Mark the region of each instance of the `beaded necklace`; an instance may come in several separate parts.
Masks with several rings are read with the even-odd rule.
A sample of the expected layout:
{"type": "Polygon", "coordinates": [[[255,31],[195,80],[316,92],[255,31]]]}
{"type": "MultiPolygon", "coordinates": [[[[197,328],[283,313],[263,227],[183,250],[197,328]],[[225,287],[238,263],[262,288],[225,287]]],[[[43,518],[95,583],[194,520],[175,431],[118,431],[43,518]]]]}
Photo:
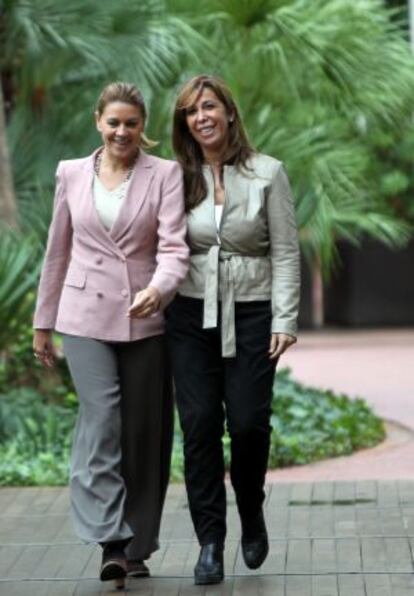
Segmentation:
{"type": "MultiPolygon", "coordinates": [[[[99,174],[101,166],[103,154],[103,149],[101,149],[98,153],[95,158],[94,169],[95,173],[99,178],[99,174]]],[[[124,180],[121,184],[123,184],[124,185],[127,181],[128,182],[132,175],[135,165],[136,161],[138,157],[138,152],[137,152],[132,163],[128,169],[126,176],[124,180]]]]}

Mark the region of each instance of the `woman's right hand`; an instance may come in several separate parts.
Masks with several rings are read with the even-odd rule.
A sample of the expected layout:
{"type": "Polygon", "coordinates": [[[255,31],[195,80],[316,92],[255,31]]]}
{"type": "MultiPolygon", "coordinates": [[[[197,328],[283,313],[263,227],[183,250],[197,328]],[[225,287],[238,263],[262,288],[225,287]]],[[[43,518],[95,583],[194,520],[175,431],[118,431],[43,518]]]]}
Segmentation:
{"type": "Polygon", "coordinates": [[[128,316],[132,318],[145,318],[155,314],[159,310],[161,302],[161,296],[159,290],[149,285],[147,288],[136,293],[133,304],[129,307],[128,316]]]}
{"type": "Polygon", "coordinates": [[[51,330],[36,329],[34,332],[33,345],[34,357],[40,361],[44,366],[49,367],[53,367],[56,355],[55,349],[53,343],[51,330]]]}

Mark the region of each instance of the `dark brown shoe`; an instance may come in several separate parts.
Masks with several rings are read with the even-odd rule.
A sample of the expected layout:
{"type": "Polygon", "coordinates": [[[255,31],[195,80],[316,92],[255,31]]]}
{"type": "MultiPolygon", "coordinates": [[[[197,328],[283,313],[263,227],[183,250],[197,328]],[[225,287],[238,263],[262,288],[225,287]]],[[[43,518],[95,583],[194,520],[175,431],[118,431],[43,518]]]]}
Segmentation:
{"type": "Polygon", "coordinates": [[[118,541],[114,542],[108,542],[103,545],[102,559],[100,571],[100,580],[103,581],[118,580],[126,577],[127,573],[127,561],[125,553],[124,554],[125,541],[118,541]]]}
{"type": "Polygon", "coordinates": [[[150,571],[148,567],[143,560],[133,559],[128,559],[127,564],[127,575],[130,577],[141,578],[150,577],[150,571]]]}

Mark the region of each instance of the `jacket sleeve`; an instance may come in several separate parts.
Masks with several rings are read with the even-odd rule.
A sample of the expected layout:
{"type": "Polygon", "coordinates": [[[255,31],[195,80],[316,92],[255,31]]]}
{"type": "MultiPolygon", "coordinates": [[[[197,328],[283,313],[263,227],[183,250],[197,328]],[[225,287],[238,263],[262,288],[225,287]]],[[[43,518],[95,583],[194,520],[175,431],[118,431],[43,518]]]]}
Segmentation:
{"type": "Polygon", "coordinates": [[[285,333],[295,336],[297,332],[297,320],[299,307],[300,289],[300,258],[297,228],[293,198],[288,178],[283,164],[279,164],[273,176],[267,203],[267,212],[269,228],[272,269],[272,333],[285,333]]]}
{"type": "Polygon", "coordinates": [[[53,212],[52,220],[49,229],[47,246],[39,284],[33,325],[35,329],[54,329],[60,298],[71,252],[72,238],[72,223],[67,201],[62,162],[56,170],[56,181],[53,212]]]}
{"type": "Polygon", "coordinates": [[[156,258],[157,266],[149,285],[158,289],[161,295],[163,309],[173,297],[180,283],[186,276],[189,264],[189,249],[186,243],[186,219],[184,209],[183,180],[181,167],[176,162],[171,162],[171,170],[166,174],[163,182],[162,191],[158,214],[158,242],[156,258]]]}

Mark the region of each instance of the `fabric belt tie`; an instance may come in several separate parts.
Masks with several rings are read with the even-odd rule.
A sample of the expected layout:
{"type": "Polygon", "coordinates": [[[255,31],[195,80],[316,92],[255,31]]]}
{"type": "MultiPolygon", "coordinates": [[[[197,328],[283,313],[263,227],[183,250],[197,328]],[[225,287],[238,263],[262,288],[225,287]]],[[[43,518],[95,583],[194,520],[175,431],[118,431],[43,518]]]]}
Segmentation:
{"type": "Polygon", "coordinates": [[[235,322],[234,278],[232,268],[231,258],[234,256],[241,256],[240,254],[222,250],[219,245],[214,245],[209,250],[207,254],[207,267],[205,281],[203,323],[203,329],[217,328],[218,320],[219,284],[220,262],[224,263],[223,272],[223,276],[221,280],[222,295],[221,316],[221,344],[223,357],[234,357],[236,353],[235,322]]]}

